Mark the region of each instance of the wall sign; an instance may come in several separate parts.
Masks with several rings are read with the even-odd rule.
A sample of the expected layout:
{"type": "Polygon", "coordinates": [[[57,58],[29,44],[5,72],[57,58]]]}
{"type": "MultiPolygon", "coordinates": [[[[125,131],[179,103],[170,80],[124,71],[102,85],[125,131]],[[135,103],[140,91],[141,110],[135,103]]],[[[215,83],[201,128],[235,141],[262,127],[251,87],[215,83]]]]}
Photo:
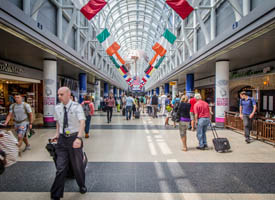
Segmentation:
{"type": "Polygon", "coordinates": [[[24,72],[24,69],[18,67],[12,64],[8,63],[0,62],[0,70],[1,72],[5,72],[15,74],[19,74],[24,72]]]}
{"type": "Polygon", "coordinates": [[[11,75],[16,76],[14,75],[21,77],[28,78],[32,79],[43,80],[43,71],[41,70],[28,67],[27,67],[13,63],[2,60],[0,60],[0,73],[3,74],[11,75]]]}

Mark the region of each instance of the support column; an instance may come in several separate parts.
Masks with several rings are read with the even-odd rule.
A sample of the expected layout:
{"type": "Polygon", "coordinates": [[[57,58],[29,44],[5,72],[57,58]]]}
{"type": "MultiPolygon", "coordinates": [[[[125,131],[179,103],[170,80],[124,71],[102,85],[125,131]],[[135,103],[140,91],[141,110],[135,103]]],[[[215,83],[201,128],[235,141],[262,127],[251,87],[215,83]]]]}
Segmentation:
{"type": "Polygon", "coordinates": [[[191,94],[194,94],[194,74],[187,74],[186,77],[186,94],[189,98],[191,94]]]}
{"type": "Polygon", "coordinates": [[[31,10],[30,0],[23,0],[23,10],[26,15],[30,16],[31,10]]]}
{"type": "Polygon", "coordinates": [[[165,83],[165,87],[164,91],[165,89],[164,94],[167,96],[169,93],[169,83],[165,83]]]}
{"type": "Polygon", "coordinates": [[[245,16],[250,12],[251,8],[251,0],[243,0],[243,16],[245,16]]]}
{"type": "Polygon", "coordinates": [[[225,116],[224,112],[229,110],[229,61],[220,61],[216,62],[216,80],[215,87],[216,85],[215,91],[216,95],[215,96],[215,106],[216,104],[215,112],[215,116],[216,126],[219,127],[223,127],[224,125],[225,116]]]}
{"type": "Polygon", "coordinates": [[[215,39],[216,33],[216,13],[215,9],[217,8],[214,7],[215,1],[216,0],[211,0],[211,6],[212,6],[211,10],[210,25],[210,39],[213,40],[215,39]]]}
{"type": "Polygon", "coordinates": [[[159,96],[160,92],[160,90],[158,86],[156,89],[156,95],[159,96]]]}
{"type": "Polygon", "coordinates": [[[96,81],[95,90],[95,108],[97,111],[100,105],[100,99],[101,85],[101,81],[99,80],[96,81]]]}
{"type": "Polygon", "coordinates": [[[123,96],[122,95],[122,89],[119,89],[119,97],[123,96]]]}
{"type": "Polygon", "coordinates": [[[109,86],[108,83],[104,82],[104,98],[108,97],[109,90],[109,86]]]}
{"type": "Polygon", "coordinates": [[[56,125],[55,121],[54,120],[54,115],[56,102],[57,86],[57,62],[54,60],[44,60],[43,63],[43,71],[44,69],[43,76],[44,83],[43,94],[44,99],[43,102],[44,114],[43,116],[44,126],[48,127],[52,127],[56,125]]]}
{"type": "Polygon", "coordinates": [[[178,93],[178,82],[176,81],[172,81],[175,82],[175,85],[172,86],[172,99],[174,99],[178,93]]]}
{"type": "Polygon", "coordinates": [[[117,97],[117,89],[114,85],[113,90],[114,97],[117,97]]]}
{"type": "MultiPolygon", "coordinates": [[[[58,8],[57,9],[57,20],[56,18],[57,22],[57,36],[59,39],[60,40],[64,39],[63,38],[62,29],[62,17],[63,19],[62,8],[60,7],[58,8]]],[[[61,4],[62,7],[62,0],[57,0],[59,4],[61,4]]]]}
{"type": "Polygon", "coordinates": [[[85,73],[80,73],[79,76],[79,103],[82,103],[84,99],[84,97],[87,93],[87,74],[85,73]]]}

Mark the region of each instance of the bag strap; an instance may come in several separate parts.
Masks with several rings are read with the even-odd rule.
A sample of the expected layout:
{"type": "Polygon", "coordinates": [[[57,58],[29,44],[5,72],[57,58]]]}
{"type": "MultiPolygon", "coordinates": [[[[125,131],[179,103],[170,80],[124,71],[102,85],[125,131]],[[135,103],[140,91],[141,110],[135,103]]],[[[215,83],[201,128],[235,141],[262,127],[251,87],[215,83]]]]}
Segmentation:
{"type": "Polygon", "coordinates": [[[212,126],[212,124],[210,121],[210,125],[214,138],[219,138],[219,137],[216,131],[215,126],[212,126]]]}

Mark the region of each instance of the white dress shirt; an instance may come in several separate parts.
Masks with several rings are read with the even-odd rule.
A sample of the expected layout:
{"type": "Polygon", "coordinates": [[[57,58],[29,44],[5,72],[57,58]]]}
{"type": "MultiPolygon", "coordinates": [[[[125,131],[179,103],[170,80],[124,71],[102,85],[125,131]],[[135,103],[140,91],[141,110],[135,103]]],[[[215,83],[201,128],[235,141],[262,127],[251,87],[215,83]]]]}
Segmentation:
{"type": "MultiPolygon", "coordinates": [[[[66,128],[66,132],[69,134],[75,133],[79,131],[80,125],[80,120],[86,120],[84,112],[82,106],[78,103],[70,100],[68,104],[66,106],[67,111],[68,119],[68,127],[66,128]]],[[[65,105],[63,103],[59,103],[61,104],[56,105],[55,109],[54,118],[59,124],[59,133],[62,134],[63,134],[63,127],[64,111],[64,107],[65,105]]]]}

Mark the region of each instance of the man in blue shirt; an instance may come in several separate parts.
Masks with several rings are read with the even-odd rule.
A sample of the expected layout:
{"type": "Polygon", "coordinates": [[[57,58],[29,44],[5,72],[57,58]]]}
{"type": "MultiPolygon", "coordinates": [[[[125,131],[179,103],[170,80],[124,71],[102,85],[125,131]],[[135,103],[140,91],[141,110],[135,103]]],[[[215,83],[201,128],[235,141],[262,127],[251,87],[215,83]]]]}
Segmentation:
{"type": "Polygon", "coordinates": [[[133,106],[135,102],[132,96],[132,94],[131,94],[127,97],[126,98],[126,120],[131,120],[131,114],[133,106]]]}
{"type": "Polygon", "coordinates": [[[256,111],[256,103],[254,99],[254,98],[248,96],[245,91],[242,91],[240,94],[241,99],[240,100],[240,118],[243,119],[244,126],[245,132],[245,136],[246,140],[244,140],[248,143],[250,143],[250,132],[252,129],[252,123],[254,115],[256,111]]]}

